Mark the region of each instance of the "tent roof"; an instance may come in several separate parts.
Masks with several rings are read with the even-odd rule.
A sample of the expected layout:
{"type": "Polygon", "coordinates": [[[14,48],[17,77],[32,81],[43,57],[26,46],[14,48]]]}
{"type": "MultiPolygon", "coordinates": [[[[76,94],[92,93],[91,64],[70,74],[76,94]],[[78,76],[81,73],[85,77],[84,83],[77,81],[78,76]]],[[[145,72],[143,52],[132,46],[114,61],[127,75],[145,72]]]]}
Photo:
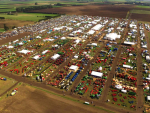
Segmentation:
{"type": "Polygon", "coordinates": [[[107,39],[110,40],[116,40],[116,39],[121,37],[121,35],[117,35],[117,33],[108,33],[110,34],[106,34],[107,39]]]}
{"type": "Polygon", "coordinates": [[[130,42],[124,41],[124,44],[133,45],[135,45],[135,42],[130,42]]]}
{"type": "Polygon", "coordinates": [[[33,57],[33,59],[38,60],[40,57],[40,55],[37,55],[33,57]]]}
{"type": "Polygon", "coordinates": [[[150,96],[147,96],[147,100],[150,100],[150,96]]]}
{"type": "Polygon", "coordinates": [[[14,46],[9,46],[6,48],[14,48],[14,46]]]}
{"type": "Polygon", "coordinates": [[[100,30],[103,26],[104,25],[98,24],[91,29],[93,30],[100,30]]]}
{"type": "Polygon", "coordinates": [[[122,86],[120,85],[115,85],[115,88],[120,89],[122,89],[122,86]]]}
{"type": "Polygon", "coordinates": [[[26,54],[30,52],[31,52],[33,51],[26,50],[17,51],[20,53],[26,54]]]}
{"type": "Polygon", "coordinates": [[[74,71],[78,69],[78,66],[74,65],[71,65],[69,68],[69,69],[74,70],[74,71]]]}
{"type": "Polygon", "coordinates": [[[94,71],[92,71],[91,75],[94,76],[98,77],[102,77],[103,75],[103,73],[94,71]]]}
{"type": "Polygon", "coordinates": [[[95,31],[94,30],[90,30],[87,34],[89,34],[90,35],[95,33],[95,31]]]}
{"type": "Polygon", "coordinates": [[[44,54],[48,52],[50,50],[46,50],[41,53],[44,54]]]}
{"type": "Polygon", "coordinates": [[[59,54],[55,54],[50,58],[54,60],[55,60],[59,58],[61,56],[59,54]]]}
{"type": "Polygon", "coordinates": [[[128,68],[132,69],[134,67],[127,65],[123,65],[124,68],[128,68]]]}

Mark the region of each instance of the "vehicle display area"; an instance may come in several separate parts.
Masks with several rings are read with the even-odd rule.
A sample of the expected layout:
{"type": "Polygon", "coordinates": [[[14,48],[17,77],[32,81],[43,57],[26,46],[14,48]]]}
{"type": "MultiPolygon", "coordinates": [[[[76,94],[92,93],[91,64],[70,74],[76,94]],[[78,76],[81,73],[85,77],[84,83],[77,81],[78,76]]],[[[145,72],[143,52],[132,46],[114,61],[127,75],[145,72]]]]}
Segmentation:
{"type": "MultiPolygon", "coordinates": [[[[149,70],[150,56],[149,32],[147,28],[149,28],[149,24],[143,23],[136,20],[114,18],[94,16],[73,16],[63,15],[61,17],[39,22],[32,28],[27,29],[32,32],[28,35],[19,39],[8,42],[5,44],[0,46],[0,72],[3,76],[0,75],[0,82],[13,82],[4,76],[17,80],[12,83],[13,86],[16,82],[23,82],[37,87],[41,87],[67,97],[67,96],[84,102],[86,105],[101,106],[107,109],[124,113],[129,112],[134,112],[138,113],[142,111],[146,112],[150,112],[150,74],[149,70]],[[40,26],[42,29],[35,31],[40,26]]],[[[15,88],[11,87],[14,91],[9,92],[12,97],[18,95],[20,89],[16,87],[15,88]]],[[[21,27],[16,29],[21,30],[21,27]]]]}

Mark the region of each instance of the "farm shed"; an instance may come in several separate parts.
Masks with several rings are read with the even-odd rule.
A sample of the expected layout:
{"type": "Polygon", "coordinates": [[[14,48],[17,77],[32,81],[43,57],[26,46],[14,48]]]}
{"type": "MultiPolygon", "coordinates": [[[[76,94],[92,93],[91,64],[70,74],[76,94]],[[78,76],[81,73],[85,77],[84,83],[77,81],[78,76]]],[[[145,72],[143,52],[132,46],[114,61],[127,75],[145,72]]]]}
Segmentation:
{"type": "Polygon", "coordinates": [[[78,68],[78,66],[74,65],[72,65],[68,68],[71,70],[72,70],[76,71],[78,68]]]}
{"type": "Polygon", "coordinates": [[[92,71],[91,75],[93,76],[102,78],[103,74],[104,73],[93,71],[92,71]]]}
{"type": "Polygon", "coordinates": [[[32,52],[33,51],[26,50],[22,50],[17,52],[25,54],[32,52]]]}
{"type": "Polygon", "coordinates": [[[126,68],[133,69],[133,67],[129,65],[123,65],[123,68],[126,68]]]}
{"type": "Polygon", "coordinates": [[[124,41],[124,44],[131,45],[135,45],[135,42],[130,42],[124,41]]]}
{"type": "Polygon", "coordinates": [[[111,40],[116,40],[116,39],[121,37],[121,35],[117,35],[117,33],[108,33],[110,34],[106,34],[106,39],[111,40]]]}
{"type": "Polygon", "coordinates": [[[50,58],[54,60],[55,60],[59,58],[61,56],[59,54],[55,54],[50,58]]]}

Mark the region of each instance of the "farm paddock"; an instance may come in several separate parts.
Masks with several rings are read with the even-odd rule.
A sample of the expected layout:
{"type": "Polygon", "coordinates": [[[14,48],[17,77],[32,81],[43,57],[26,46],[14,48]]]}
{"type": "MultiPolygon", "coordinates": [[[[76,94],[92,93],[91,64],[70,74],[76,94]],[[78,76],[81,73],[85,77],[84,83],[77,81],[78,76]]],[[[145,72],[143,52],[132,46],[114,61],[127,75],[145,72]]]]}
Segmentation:
{"type": "Polygon", "coordinates": [[[70,113],[77,113],[81,112],[92,113],[100,112],[107,113],[107,112],[96,108],[90,107],[86,108],[86,105],[83,105],[82,103],[71,101],[73,100],[66,99],[62,97],[56,96],[50,93],[48,93],[44,91],[34,88],[31,86],[25,84],[21,84],[23,85],[18,86],[18,92],[13,96],[9,96],[1,100],[0,108],[0,112],[7,113],[15,112],[16,113],[20,113],[21,110],[22,112],[23,113],[29,112],[36,113],[46,113],[50,111],[51,112],[56,113],[61,112],[70,113]],[[58,109],[56,109],[56,106],[60,108],[58,109]],[[43,104],[42,105],[42,106],[39,105],[43,104]],[[69,107],[69,111],[68,109],[69,107]]]}

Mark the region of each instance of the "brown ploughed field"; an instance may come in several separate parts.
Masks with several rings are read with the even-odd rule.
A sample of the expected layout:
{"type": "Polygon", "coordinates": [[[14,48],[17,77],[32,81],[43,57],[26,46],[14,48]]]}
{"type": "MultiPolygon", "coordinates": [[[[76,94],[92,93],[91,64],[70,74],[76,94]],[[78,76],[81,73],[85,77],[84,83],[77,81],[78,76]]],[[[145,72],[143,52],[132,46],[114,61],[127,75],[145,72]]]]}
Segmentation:
{"type": "Polygon", "coordinates": [[[106,112],[99,109],[96,109],[86,105],[84,105],[80,103],[74,102],[70,100],[65,99],[61,97],[50,94],[31,87],[26,85],[27,86],[21,85],[23,86],[18,87],[18,93],[13,96],[10,96],[1,100],[0,109],[0,113],[21,113],[58,113],[106,113],[106,112]]]}
{"type": "Polygon", "coordinates": [[[135,6],[129,5],[88,5],[84,6],[74,6],[68,7],[52,8],[49,9],[35,10],[31,12],[47,13],[57,13],[61,14],[76,15],[82,15],[97,16],[108,17],[121,18],[125,18],[128,11],[132,9],[135,6]]]}

